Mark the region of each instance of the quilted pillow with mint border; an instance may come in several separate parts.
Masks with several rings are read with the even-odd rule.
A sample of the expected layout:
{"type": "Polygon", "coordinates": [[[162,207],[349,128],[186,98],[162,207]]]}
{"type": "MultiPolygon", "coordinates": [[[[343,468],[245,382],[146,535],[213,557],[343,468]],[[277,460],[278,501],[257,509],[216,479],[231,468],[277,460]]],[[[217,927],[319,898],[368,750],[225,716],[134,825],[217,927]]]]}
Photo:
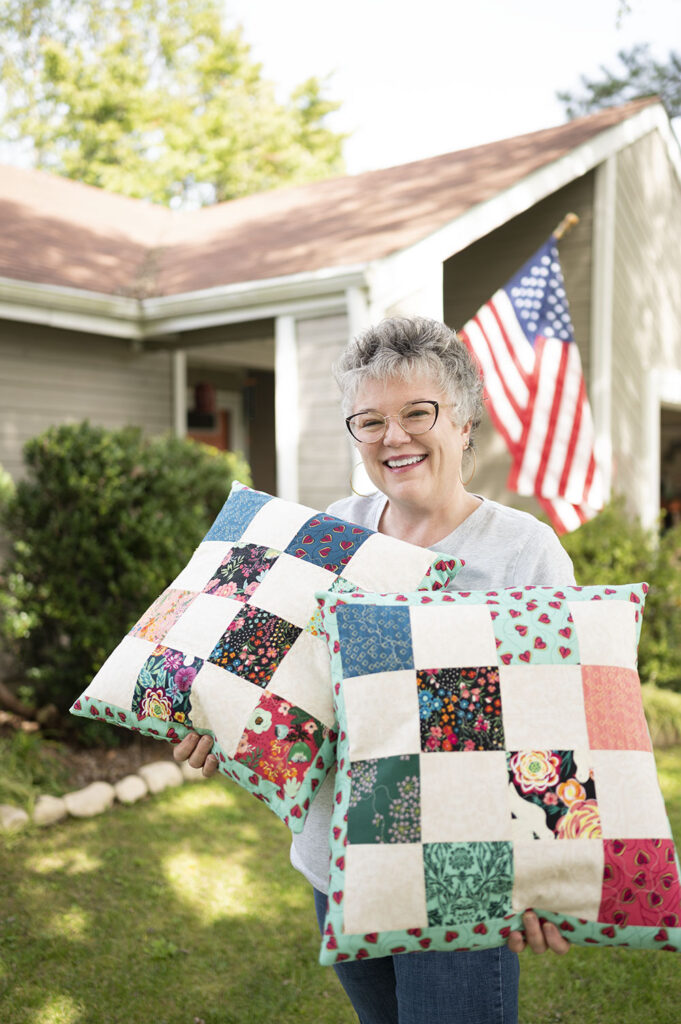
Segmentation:
{"type": "Polygon", "coordinates": [[[661,793],[640,694],[637,651],[646,584],[611,587],[522,587],[509,590],[431,595],[317,594],[332,659],[332,675],[340,734],[331,842],[330,892],[320,959],[323,964],[421,950],[474,949],[502,945],[528,908],[556,924],[573,943],[681,950],[681,892],[678,861],[661,793]]]}
{"type": "Polygon", "coordinates": [[[422,587],[435,590],[448,584],[462,564],[459,560],[399,541],[314,510],[235,483],[218,517],[184,569],[130,630],[71,709],[73,713],[178,743],[190,731],[212,735],[220,769],[270,807],[295,832],[301,830],[315,792],[334,761],[336,736],[327,647],[309,622],[317,608],[314,591],[364,588],[392,591],[422,587]]]}

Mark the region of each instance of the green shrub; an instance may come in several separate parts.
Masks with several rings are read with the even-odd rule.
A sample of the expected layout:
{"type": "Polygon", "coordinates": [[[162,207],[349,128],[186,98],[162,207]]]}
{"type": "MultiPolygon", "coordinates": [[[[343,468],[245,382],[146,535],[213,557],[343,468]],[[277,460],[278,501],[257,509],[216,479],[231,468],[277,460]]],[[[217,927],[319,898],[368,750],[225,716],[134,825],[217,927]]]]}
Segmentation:
{"type": "Polygon", "coordinates": [[[561,540],[573,560],[577,582],[584,585],[646,581],[651,586],[646,601],[639,653],[639,669],[642,681],[681,691],[681,527],[676,527],[659,536],[653,531],[648,531],[627,515],[623,498],[617,498],[592,520],[561,540]]]}
{"type": "Polygon", "coordinates": [[[28,810],[31,810],[36,798],[40,793],[59,795],[65,791],[65,785],[68,773],[65,764],[60,758],[61,749],[59,745],[53,742],[44,740],[39,734],[31,734],[16,732],[9,736],[0,736],[0,800],[21,806],[28,810]]]}
{"type": "Polygon", "coordinates": [[[661,689],[653,684],[648,684],[642,687],[643,704],[653,744],[656,749],[681,745],[681,695],[669,689],[661,689]]]}
{"type": "Polygon", "coordinates": [[[51,700],[63,711],[82,690],[110,652],[154,598],[174,578],[202,538],[223,503],[234,479],[250,483],[249,467],[239,456],[173,437],[144,438],[138,428],[110,430],[84,423],[51,428],[25,445],[26,478],[0,498],[0,518],[6,530],[10,550],[4,569],[4,596],[0,610],[0,629],[40,701],[51,700]]]}

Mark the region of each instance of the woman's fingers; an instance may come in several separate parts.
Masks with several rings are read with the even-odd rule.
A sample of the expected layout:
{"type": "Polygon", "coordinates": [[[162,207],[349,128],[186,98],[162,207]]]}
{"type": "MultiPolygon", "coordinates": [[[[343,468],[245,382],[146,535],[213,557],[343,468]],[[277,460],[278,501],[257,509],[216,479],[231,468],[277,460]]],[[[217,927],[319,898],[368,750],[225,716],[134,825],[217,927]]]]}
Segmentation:
{"type": "Polygon", "coordinates": [[[507,942],[507,946],[512,952],[521,953],[525,948],[525,938],[523,932],[516,930],[511,932],[507,942]]]}
{"type": "Polygon", "coordinates": [[[210,735],[199,736],[195,733],[189,733],[180,743],[175,746],[173,752],[175,760],[180,761],[187,760],[190,766],[196,768],[201,768],[205,777],[210,777],[217,771],[218,763],[217,757],[211,753],[213,740],[210,735]]]}
{"type": "Polygon", "coordinates": [[[173,746],[173,756],[176,761],[186,761],[194,751],[198,743],[200,738],[198,734],[191,732],[178,744],[173,746]]]}
{"type": "Polygon", "coordinates": [[[541,923],[535,913],[527,910],[523,916],[523,925],[524,931],[512,931],[507,942],[508,947],[512,952],[521,953],[525,948],[529,948],[536,954],[540,954],[550,951],[560,955],[567,953],[571,944],[563,937],[557,927],[550,922],[541,923]]]}

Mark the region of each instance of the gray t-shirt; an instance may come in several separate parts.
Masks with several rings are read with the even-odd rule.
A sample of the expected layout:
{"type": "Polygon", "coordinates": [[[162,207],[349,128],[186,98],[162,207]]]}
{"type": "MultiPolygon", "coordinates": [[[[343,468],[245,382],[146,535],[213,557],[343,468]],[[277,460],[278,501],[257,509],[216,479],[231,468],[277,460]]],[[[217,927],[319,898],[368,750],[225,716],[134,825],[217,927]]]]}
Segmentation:
{"type": "MultiPolygon", "coordinates": [[[[431,548],[463,559],[465,564],[448,588],[455,590],[492,589],[525,585],[565,586],[575,583],[572,562],[552,529],[529,514],[483,499],[478,507],[450,534],[431,548]]],[[[335,773],[331,770],[310,809],[303,831],[292,838],[291,862],[317,889],[327,893],[330,855],[328,837],[332,812],[335,773]]],[[[367,498],[349,497],[333,503],[327,511],[352,523],[376,530],[387,499],[382,493],[367,498]]]]}

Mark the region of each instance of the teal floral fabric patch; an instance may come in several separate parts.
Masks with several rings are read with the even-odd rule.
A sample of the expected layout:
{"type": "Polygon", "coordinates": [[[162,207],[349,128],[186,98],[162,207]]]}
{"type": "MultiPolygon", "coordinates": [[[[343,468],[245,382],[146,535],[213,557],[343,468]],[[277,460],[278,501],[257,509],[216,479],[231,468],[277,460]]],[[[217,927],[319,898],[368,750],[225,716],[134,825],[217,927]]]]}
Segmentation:
{"type": "Polygon", "coordinates": [[[335,758],[337,733],[327,648],[313,617],[317,610],[315,591],[346,592],[368,589],[434,591],[447,586],[462,564],[459,560],[383,536],[301,504],[286,501],[236,483],[209,532],[178,576],[140,617],[71,708],[72,713],[177,743],[190,731],[212,736],[220,770],[272,809],[295,833],[302,830],[310,805],[335,758]]]}
{"type": "Polygon", "coordinates": [[[636,662],[646,584],[614,587],[521,587],[504,591],[382,594],[317,593],[329,653],[340,737],[331,834],[330,890],[320,959],[322,964],[422,950],[473,949],[502,945],[530,907],[577,943],[681,951],[681,887],[679,864],[657,778],[649,734],[643,716],[636,662]],[[362,652],[370,642],[384,657],[362,652]]]}
{"type": "Polygon", "coordinates": [[[454,926],[460,923],[474,923],[491,918],[502,918],[512,910],[509,895],[512,887],[513,869],[512,847],[510,843],[437,843],[425,844],[423,854],[427,915],[429,926],[454,926]]]}

